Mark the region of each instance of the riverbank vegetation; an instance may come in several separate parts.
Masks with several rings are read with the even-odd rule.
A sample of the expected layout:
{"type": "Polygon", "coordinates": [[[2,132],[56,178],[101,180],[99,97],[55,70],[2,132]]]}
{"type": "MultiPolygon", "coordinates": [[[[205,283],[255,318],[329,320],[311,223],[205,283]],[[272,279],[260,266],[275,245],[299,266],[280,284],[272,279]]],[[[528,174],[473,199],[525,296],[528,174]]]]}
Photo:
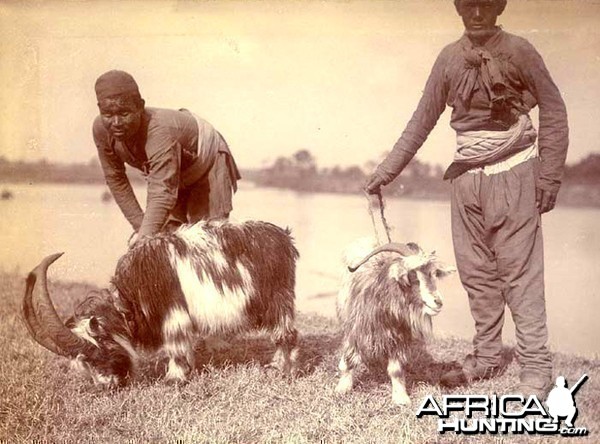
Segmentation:
{"type": "MultiPolygon", "coordinates": [[[[141,378],[129,387],[113,391],[99,390],[70,369],[66,360],[45,350],[30,338],[20,315],[20,305],[24,290],[24,277],[19,273],[0,273],[0,292],[2,296],[0,334],[2,349],[0,363],[0,442],[127,442],[132,443],[165,442],[194,443],[198,442],[225,443],[351,443],[502,442],[522,442],[533,443],[562,442],[559,436],[500,434],[474,437],[451,433],[438,434],[436,419],[431,417],[416,418],[415,412],[426,396],[432,395],[439,401],[443,394],[510,394],[518,379],[518,369],[511,349],[506,349],[508,371],[494,380],[476,383],[468,388],[445,391],[438,386],[440,374],[471,350],[468,341],[451,338],[437,338],[430,341],[426,350],[416,350],[410,361],[407,384],[413,404],[410,408],[391,405],[390,385],[384,368],[362,375],[356,389],[348,396],[336,397],[338,351],[341,340],[335,320],[300,313],[298,323],[300,338],[300,375],[290,380],[263,368],[274,350],[265,336],[253,335],[230,339],[230,349],[208,353],[199,341],[196,357],[196,368],[188,385],[170,387],[155,377],[165,361],[151,360],[142,369],[141,378]]],[[[577,442],[597,442],[600,428],[600,360],[555,353],[555,370],[572,384],[586,373],[590,378],[578,392],[576,398],[579,413],[575,426],[587,428],[591,433],[577,442]]],[[[65,317],[92,286],[83,284],[50,281],[50,290],[60,315],[65,317]]]]}
{"type": "MultiPolygon", "coordinates": [[[[256,169],[243,169],[242,174],[244,180],[254,183],[258,186],[289,189],[301,192],[360,193],[369,173],[375,169],[376,162],[372,161],[362,165],[320,167],[314,155],[309,150],[300,150],[289,156],[280,156],[269,165],[256,169]]],[[[86,164],[65,164],[51,163],[44,160],[35,162],[9,161],[0,156],[0,181],[11,183],[19,182],[42,183],[49,182],[58,183],[104,184],[104,178],[96,157],[86,164]]],[[[444,170],[440,165],[426,164],[415,157],[397,179],[384,188],[386,195],[416,199],[431,199],[444,200],[449,198],[450,184],[442,179],[444,170]]],[[[580,161],[566,166],[562,187],[558,197],[558,204],[583,207],[600,207],[600,154],[594,153],[580,161]]],[[[137,170],[127,169],[132,182],[143,182],[143,176],[137,170]]]]}
{"type": "MultiPolygon", "coordinates": [[[[284,188],[307,192],[362,193],[362,188],[371,172],[376,166],[376,162],[369,162],[362,167],[358,166],[323,168],[318,167],[315,157],[308,150],[300,150],[291,156],[277,158],[270,166],[245,172],[245,177],[260,186],[284,188]]],[[[444,200],[450,197],[450,183],[443,180],[444,169],[439,165],[431,165],[414,158],[398,178],[384,188],[385,195],[418,199],[431,199],[444,200]]],[[[591,154],[579,162],[566,166],[561,190],[558,197],[558,205],[564,205],[586,207],[600,207],[600,154],[591,154]]]]}

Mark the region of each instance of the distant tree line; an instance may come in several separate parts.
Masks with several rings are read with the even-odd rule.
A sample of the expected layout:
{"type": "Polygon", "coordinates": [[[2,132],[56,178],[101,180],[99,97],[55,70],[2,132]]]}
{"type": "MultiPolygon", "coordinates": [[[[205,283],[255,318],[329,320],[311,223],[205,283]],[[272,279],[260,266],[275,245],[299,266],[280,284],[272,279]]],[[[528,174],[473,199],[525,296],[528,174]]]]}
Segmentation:
{"type": "MultiPolygon", "coordinates": [[[[307,150],[300,150],[289,157],[278,157],[271,165],[261,169],[253,170],[245,170],[243,176],[260,186],[283,188],[306,192],[354,193],[361,192],[370,172],[375,167],[375,162],[369,162],[363,167],[355,165],[345,167],[337,166],[326,168],[319,168],[313,155],[307,150]]],[[[409,165],[400,177],[386,187],[386,193],[415,197],[440,197],[447,195],[448,187],[441,179],[444,171],[438,166],[432,166],[415,159],[409,165]]]]}
{"type": "MultiPolygon", "coordinates": [[[[242,173],[243,179],[254,183],[259,186],[281,188],[306,192],[359,193],[376,165],[374,161],[367,162],[364,166],[337,166],[326,168],[319,168],[315,157],[309,150],[302,149],[287,157],[279,156],[271,165],[258,169],[244,169],[242,173]]],[[[34,162],[10,161],[0,155],[0,182],[8,182],[105,184],[104,177],[97,158],[94,158],[87,163],[50,163],[46,159],[34,162]]],[[[385,194],[413,198],[448,199],[450,184],[442,179],[444,170],[441,166],[428,164],[414,158],[399,177],[385,188],[385,194]]],[[[567,164],[558,203],[580,206],[593,206],[600,207],[600,153],[593,153],[575,164],[567,164]]],[[[128,175],[133,182],[143,182],[143,176],[136,170],[128,168],[128,175]]]]}
{"type": "Polygon", "coordinates": [[[569,184],[592,185],[596,185],[600,184],[600,153],[592,153],[578,163],[570,165],[566,164],[564,181],[569,184]]]}
{"type": "MultiPolygon", "coordinates": [[[[105,180],[101,167],[97,158],[94,158],[87,163],[52,163],[44,159],[32,162],[18,161],[10,161],[0,155],[0,182],[7,182],[18,183],[22,182],[39,183],[67,183],[90,184],[104,184],[105,180]]],[[[127,171],[131,181],[143,181],[143,177],[132,169],[127,171]]]]}
{"type": "MultiPolygon", "coordinates": [[[[318,168],[315,158],[308,150],[300,150],[289,157],[279,157],[269,166],[260,169],[244,171],[244,177],[261,186],[283,188],[308,192],[356,193],[361,191],[370,173],[374,170],[376,163],[371,161],[363,167],[356,166],[324,168],[318,168]]],[[[449,197],[450,184],[443,180],[444,169],[440,166],[427,164],[415,158],[408,165],[399,177],[385,188],[386,194],[404,197],[442,199],[449,197]]],[[[593,153],[578,163],[566,166],[561,195],[567,195],[569,202],[578,205],[589,205],[600,206],[600,154],[593,153]]]]}

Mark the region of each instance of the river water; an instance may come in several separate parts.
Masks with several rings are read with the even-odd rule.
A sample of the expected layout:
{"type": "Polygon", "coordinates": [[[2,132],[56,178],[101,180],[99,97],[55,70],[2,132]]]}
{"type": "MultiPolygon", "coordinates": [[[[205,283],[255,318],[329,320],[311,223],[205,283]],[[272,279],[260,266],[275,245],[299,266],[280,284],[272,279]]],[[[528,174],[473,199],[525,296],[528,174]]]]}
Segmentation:
{"type": "MultiPolygon", "coordinates": [[[[0,201],[0,269],[25,273],[31,269],[46,255],[60,251],[66,254],[50,270],[51,279],[85,281],[102,286],[106,286],[119,256],[126,251],[126,241],[132,231],[114,202],[103,203],[101,197],[106,187],[99,185],[49,185],[3,184],[0,188],[12,190],[13,199],[0,201]]],[[[290,227],[301,255],[297,271],[297,306],[299,311],[319,313],[326,316],[335,316],[335,294],[337,290],[341,253],[347,244],[358,238],[373,235],[374,229],[365,198],[357,195],[313,194],[273,189],[255,188],[244,184],[235,197],[233,220],[259,219],[290,227]]],[[[543,217],[546,273],[546,296],[551,348],[555,351],[595,356],[600,354],[600,323],[597,317],[600,312],[600,234],[598,228],[600,210],[560,207],[543,217]]],[[[396,198],[386,200],[386,216],[392,228],[392,239],[399,242],[415,241],[426,250],[434,250],[443,261],[454,263],[450,226],[450,212],[449,201],[420,201],[396,198]]],[[[434,320],[434,330],[437,335],[453,335],[470,339],[474,332],[466,295],[455,273],[440,284],[445,303],[442,312],[434,320]]],[[[514,328],[508,315],[504,335],[506,343],[514,343],[514,328]]],[[[142,203],[145,198],[143,189],[135,189],[142,203]]]]}

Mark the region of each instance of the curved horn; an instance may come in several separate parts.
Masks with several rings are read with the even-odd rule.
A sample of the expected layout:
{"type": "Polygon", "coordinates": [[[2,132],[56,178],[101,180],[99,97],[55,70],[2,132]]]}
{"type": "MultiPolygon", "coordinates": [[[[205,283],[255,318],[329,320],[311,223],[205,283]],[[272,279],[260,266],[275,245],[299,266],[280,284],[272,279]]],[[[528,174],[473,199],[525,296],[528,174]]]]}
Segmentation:
{"type": "Polygon", "coordinates": [[[403,256],[409,256],[414,254],[414,250],[413,252],[408,245],[399,243],[389,243],[384,245],[377,248],[370,253],[355,266],[348,266],[348,270],[351,272],[355,272],[358,268],[368,261],[372,257],[383,252],[394,252],[399,254],[403,256]]]}
{"type": "Polygon", "coordinates": [[[80,353],[84,353],[91,350],[94,346],[76,335],[62,323],[53,305],[49,295],[46,276],[48,267],[64,253],[58,253],[47,257],[35,268],[29,274],[26,281],[26,288],[22,308],[26,326],[31,335],[38,343],[52,352],[67,357],[75,357],[80,353]],[[33,299],[35,284],[39,278],[41,282],[41,293],[40,297],[33,299]]]}

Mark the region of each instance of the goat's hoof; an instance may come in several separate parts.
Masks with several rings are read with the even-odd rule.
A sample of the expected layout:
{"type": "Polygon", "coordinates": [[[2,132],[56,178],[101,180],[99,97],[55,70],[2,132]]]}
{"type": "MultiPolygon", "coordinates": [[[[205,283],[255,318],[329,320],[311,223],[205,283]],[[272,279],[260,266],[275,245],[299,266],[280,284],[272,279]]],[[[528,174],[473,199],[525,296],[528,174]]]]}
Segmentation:
{"type": "Polygon", "coordinates": [[[276,362],[271,362],[269,363],[264,365],[263,368],[266,370],[271,370],[282,371],[282,366],[280,363],[276,362]]]}
{"type": "Polygon", "coordinates": [[[289,373],[291,368],[291,364],[286,362],[282,360],[276,360],[278,359],[274,360],[264,366],[265,369],[274,369],[283,373],[289,373]]]}
{"type": "Polygon", "coordinates": [[[352,381],[349,381],[343,378],[338,382],[338,383],[335,390],[336,394],[341,395],[345,395],[349,393],[350,393],[353,387],[352,381]]]}
{"type": "Polygon", "coordinates": [[[400,393],[402,394],[393,394],[392,396],[392,400],[395,405],[402,406],[407,406],[411,405],[411,401],[409,396],[405,393],[400,393]]]}
{"type": "Polygon", "coordinates": [[[290,379],[294,379],[298,377],[300,375],[300,371],[298,367],[296,366],[290,366],[287,372],[286,373],[290,379]]]}
{"type": "Polygon", "coordinates": [[[189,379],[173,378],[166,377],[163,382],[167,385],[174,386],[181,386],[185,385],[189,383],[189,379]]]}
{"type": "Polygon", "coordinates": [[[167,385],[186,385],[189,381],[189,377],[188,379],[189,372],[179,371],[172,371],[175,370],[171,367],[165,376],[164,381],[167,385]]]}

